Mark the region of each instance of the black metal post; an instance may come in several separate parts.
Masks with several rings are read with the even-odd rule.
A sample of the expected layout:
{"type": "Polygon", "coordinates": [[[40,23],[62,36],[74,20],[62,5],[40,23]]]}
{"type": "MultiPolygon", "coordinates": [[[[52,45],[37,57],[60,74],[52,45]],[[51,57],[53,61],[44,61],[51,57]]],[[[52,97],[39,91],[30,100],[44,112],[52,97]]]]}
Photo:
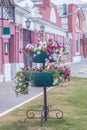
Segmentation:
{"type": "MultiPolygon", "coordinates": [[[[46,122],[48,113],[47,100],[47,95],[46,90],[46,86],[43,86],[44,96],[44,119],[46,122]]],[[[43,69],[45,69],[45,63],[43,63],[43,69]]]]}
{"type": "Polygon", "coordinates": [[[44,119],[46,122],[47,119],[47,114],[48,116],[47,112],[48,114],[47,102],[47,97],[46,90],[46,86],[43,87],[44,93],[44,119]]]}

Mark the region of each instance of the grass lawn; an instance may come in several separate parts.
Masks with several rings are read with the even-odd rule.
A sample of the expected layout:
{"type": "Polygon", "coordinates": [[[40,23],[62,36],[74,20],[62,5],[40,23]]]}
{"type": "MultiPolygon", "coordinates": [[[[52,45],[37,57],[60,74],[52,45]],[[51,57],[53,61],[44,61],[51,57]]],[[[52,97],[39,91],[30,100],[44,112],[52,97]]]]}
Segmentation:
{"type": "Polygon", "coordinates": [[[52,105],[52,109],[61,109],[63,112],[64,116],[64,120],[59,120],[55,119],[46,121],[41,128],[40,124],[40,120],[28,120],[25,122],[24,123],[25,115],[26,111],[31,108],[36,108],[40,105],[43,104],[43,96],[41,96],[38,98],[21,107],[10,113],[0,118],[0,130],[87,130],[87,78],[74,78],[76,77],[72,78],[70,82],[65,82],[64,85],[59,87],[55,87],[48,92],[47,97],[48,101],[47,99],[48,104],[52,105]]]}

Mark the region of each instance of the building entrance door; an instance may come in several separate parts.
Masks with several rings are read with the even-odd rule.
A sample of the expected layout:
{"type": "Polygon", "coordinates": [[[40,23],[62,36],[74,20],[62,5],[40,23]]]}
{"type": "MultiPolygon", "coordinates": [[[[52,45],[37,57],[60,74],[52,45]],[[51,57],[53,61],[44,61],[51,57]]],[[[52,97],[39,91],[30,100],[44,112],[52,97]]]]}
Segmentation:
{"type": "Polygon", "coordinates": [[[83,42],[83,52],[84,58],[87,58],[87,40],[86,38],[83,42]]]}
{"type": "MultiPolygon", "coordinates": [[[[23,47],[27,45],[27,43],[28,45],[31,40],[31,31],[27,30],[28,29],[23,29],[23,47]]],[[[24,60],[24,66],[31,67],[32,67],[32,63],[31,59],[29,55],[24,54],[23,56],[24,60]]]]}

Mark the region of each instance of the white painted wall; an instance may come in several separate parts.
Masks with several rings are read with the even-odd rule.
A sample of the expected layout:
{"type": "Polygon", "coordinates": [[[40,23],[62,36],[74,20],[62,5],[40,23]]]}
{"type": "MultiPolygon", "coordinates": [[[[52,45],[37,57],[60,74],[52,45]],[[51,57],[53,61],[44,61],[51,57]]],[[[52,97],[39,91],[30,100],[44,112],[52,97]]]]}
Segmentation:
{"type": "Polygon", "coordinates": [[[11,79],[11,64],[9,63],[5,64],[3,66],[4,77],[4,81],[10,81],[11,79]]]}
{"type": "Polygon", "coordinates": [[[16,72],[20,70],[20,68],[24,67],[24,63],[11,63],[13,64],[8,63],[6,64],[4,64],[3,68],[4,76],[2,75],[0,75],[0,82],[6,81],[10,81],[10,80],[14,79],[16,72]]]}
{"type": "Polygon", "coordinates": [[[11,79],[14,79],[16,72],[20,70],[20,68],[24,67],[24,63],[12,63],[11,66],[11,79]]]}
{"type": "Polygon", "coordinates": [[[66,37],[66,33],[61,30],[56,29],[58,28],[53,28],[49,26],[45,26],[45,31],[53,34],[60,35],[66,37]]]}
{"type": "Polygon", "coordinates": [[[3,76],[4,75],[0,74],[0,82],[3,82],[3,76]]]}
{"type": "Polygon", "coordinates": [[[73,62],[77,62],[81,61],[82,57],[80,56],[76,56],[74,57],[73,58],[73,62]]]}

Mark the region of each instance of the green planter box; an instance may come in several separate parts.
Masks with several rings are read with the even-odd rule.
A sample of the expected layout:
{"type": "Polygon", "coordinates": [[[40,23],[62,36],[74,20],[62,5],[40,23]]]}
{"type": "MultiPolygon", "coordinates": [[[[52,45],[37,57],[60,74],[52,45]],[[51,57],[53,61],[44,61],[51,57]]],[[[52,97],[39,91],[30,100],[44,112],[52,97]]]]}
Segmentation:
{"type": "Polygon", "coordinates": [[[35,72],[37,73],[33,73],[33,75],[31,77],[32,85],[38,87],[48,87],[53,86],[53,73],[51,72],[35,72]]]}
{"type": "Polygon", "coordinates": [[[49,56],[44,52],[42,50],[40,54],[36,54],[36,53],[31,54],[32,56],[32,61],[36,63],[45,63],[48,59],[49,61],[50,62],[56,62],[52,59],[49,59],[49,56]]]}
{"type": "Polygon", "coordinates": [[[45,63],[46,61],[47,58],[48,60],[48,55],[42,51],[40,54],[36,54],[36,53],[32,55],[32,61],[36,63],[45,63]]]}

